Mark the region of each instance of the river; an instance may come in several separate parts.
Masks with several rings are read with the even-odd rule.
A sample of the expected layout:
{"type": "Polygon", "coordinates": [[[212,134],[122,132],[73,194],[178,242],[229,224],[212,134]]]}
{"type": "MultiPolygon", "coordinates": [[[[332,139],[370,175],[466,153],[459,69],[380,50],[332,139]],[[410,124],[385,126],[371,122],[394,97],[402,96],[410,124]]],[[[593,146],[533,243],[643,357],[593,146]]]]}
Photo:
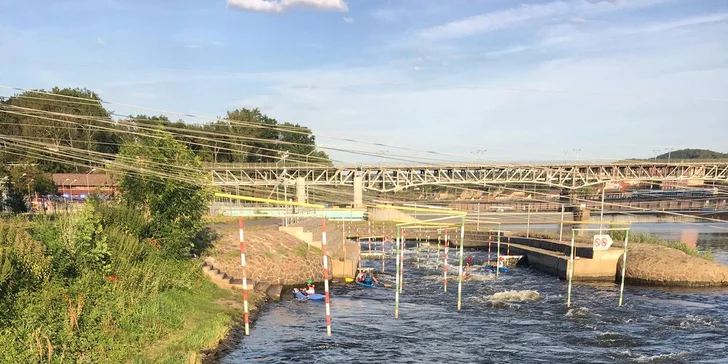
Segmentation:
{"type": "MultiPolygon", "coordinates": [[[[463,308],[457,312],[457,279],[449,280],[447,294],[442,291],[442,268],[434,248],[419,250],[409,247],[405,264],[405,283],[400,305],[400,320],[394,320],[394,288],[365,288],[349,285],[334,285],[331,292],[332,337],[326,337],[324,306],[322,302],[300,302],[289,298],[269,305],[256,322],[251,332],[222,362],[227,363],[416,363],[424,362],[505,363],[728,363],[728,289],[705,289],[699,290],[626,287],[623,307],[617,307],[619,287],[613,284],[578,284],[573,287],[571,309],[566,306],[567,284],[557,278],[526,267],[518,267],[496,279],[478,266],[486,260],[487,252],[466,250],[466,256],[473,255],[473,277],[463,282],[463,308]]],[[[698,248],[710,247],[722,261],[728,254],[726,232],[708,232],[699,229],[698,248]]],[[[384,273],[378,275],[382,282],[393,282],[394,261],[389,260],[384,273]]],[[[679,226],[647,227],[651,231],[657,231],[667,237],[679,230],[679,226]]],[[[457,275],[457,252],[451,249],[449,273],[457,275]]],[[[381,261],[365,261],[363,265],[381,269],[381,261]]]]}

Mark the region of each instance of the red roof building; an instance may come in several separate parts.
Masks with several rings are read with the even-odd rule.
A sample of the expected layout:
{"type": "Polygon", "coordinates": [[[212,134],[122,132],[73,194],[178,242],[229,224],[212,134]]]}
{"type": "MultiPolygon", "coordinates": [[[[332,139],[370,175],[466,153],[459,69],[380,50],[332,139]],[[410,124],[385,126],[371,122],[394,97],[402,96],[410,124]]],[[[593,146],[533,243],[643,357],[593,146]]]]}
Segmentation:
{"type": "Polygon", "coordinates": [[[73,173],[63,174],[53,174],[52,178],[58,187],[59,194],[69,194],[72,196],[87,195],[96,192],[109,196],[113,195],[116,191],[118,187],[118,183],[109,174],[96,174],[92,173],[86,174],[71,174],[73,173]]]}

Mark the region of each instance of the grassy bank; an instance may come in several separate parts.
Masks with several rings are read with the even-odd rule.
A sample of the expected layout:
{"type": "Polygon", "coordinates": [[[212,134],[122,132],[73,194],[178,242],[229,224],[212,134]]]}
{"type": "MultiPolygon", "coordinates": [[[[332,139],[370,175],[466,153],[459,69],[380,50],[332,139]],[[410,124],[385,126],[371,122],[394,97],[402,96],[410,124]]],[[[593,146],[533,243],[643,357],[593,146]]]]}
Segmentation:
{"type": "MultiPolygon", "coordinates": [[[[689,255],[708,260],[713,262],[714,258],[711,251],[699,251],[698,249],[690,247],[681,242],[668,241],[647,233],[630,233],[629,238],[629,243],[648,244],[659,245],[682,251],[689,255]]],[[[626,234],[624,231],[612,231],[610,234],[614,240],[622,242],[624,241],[626,234]]]]}
{"type": "MultiPolygon", "coordinates": [[[[0,362],[25,363],[151,363],[200,363],[200,353],[215,346],[227,333],[241,310],[239,300],[233,293],[216,287],[202,274],[197,261],[169,254],[161,247],[165,241],[144,238],[149,221],[137,211],[119,207],[90,206],[81,213],[30,222],[18,219],[0,222],[0,349],[0,362]]],[[[210,242],[195,241],[192,251],[198,251],[210,242]]]]}

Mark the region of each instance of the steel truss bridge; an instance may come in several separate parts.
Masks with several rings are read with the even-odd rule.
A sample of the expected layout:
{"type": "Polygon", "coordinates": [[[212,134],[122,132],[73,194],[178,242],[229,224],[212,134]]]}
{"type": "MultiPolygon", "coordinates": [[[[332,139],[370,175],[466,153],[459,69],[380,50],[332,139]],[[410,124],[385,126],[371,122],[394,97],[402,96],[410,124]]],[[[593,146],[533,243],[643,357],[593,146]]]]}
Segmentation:
{"type": "Polygon", "coordinates": [[[719,162],[681,163],[648,162],[604,164],[483,165],[419,166],[342,166],[324,167],[307,165],[249,164],[219,166],[206,168],[212,173],[212,185],[219,187],[252,186],[277,186],[283,184],[303,183],[315,186],[355,186],[355,180],[360,181],[363,189],[371,191],[386,192],[398,191],[403,189],[429,185],[479,185],[534,184],[571,189],[611,182],[626,181],[679,181],[698,180],[720,182],[728,182],[728,161],[719,162]]]}

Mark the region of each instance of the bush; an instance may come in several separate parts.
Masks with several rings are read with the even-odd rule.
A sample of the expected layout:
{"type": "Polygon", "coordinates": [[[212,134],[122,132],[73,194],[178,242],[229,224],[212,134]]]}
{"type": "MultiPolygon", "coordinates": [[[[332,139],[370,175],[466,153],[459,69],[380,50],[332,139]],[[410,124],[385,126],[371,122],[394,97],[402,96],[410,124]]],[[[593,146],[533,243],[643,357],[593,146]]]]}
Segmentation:
{"type": "MultiPolygon", "coordinates": [[[[0,222],[0,348],[0,362],[56,362],[109,362],[150,361],[144,349],[161,340],[165,340],[173,333],[184,329],[189,315],[208,315],[217,323],[229,324],[230,316],[214,303],[215,297],[227,297],[225,292],[217,290],[204,276],[196,262],[172,257],[153,246],[143,233],[150,220],[136,216],[125,206],[90,205],[77,214],[63,216],[56,220],[40,219],[32,223],[19,220],[0,222]]],[[[204,241],[210,232],[201,234],[204,241]]],[[[220,333],[207,332],[211,337],[220,333]]]]}

